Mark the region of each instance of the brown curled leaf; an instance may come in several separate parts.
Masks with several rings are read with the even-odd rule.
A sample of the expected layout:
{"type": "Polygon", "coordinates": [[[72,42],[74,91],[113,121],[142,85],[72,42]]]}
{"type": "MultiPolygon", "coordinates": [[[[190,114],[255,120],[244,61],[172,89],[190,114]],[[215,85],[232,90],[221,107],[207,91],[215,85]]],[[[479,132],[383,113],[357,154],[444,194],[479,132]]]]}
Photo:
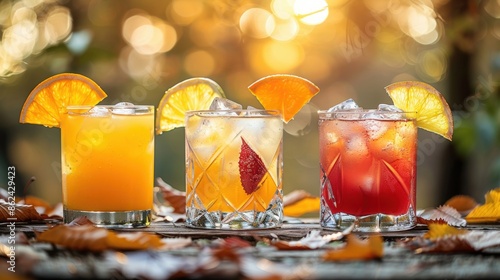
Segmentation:
{"type": "Polygon", "coordinates": [[[468,213],[478,205],[478,203],[471,197],[467,195],[456,195],[451,198],[447,200],[444,204],[445,205],[453,208],[463,215],[468,213]]]}
{"type": "Polygon", "coordinates": [[[500,232],[496,231],[468,230],[460,229],[444,224],[437,224],[433,223],[429,225],[429,231],[420,237],[417,237],[408,242],[407,246],[417,253],[447,253],[451,252],[455,253],[466,252],[479,252],[485,249],[500,246],[500,232]]]}
{"type": "Polygon", "coordinates": [[[81,225],[72,225],[66,224],[55,226],[41,233],[36,233],[36,239],[40,242],[46,242],[62,246],[68,249],[83,251],[100,252],[106,250],[144,250],[154,248],[160,248],[163,244],[160,238],[156,235],[144,232],[124,233],[117,233],[103,228],[99,228],[89,224],[81,225]]]}
{"type": "Polygon", "coordinates": [[[165,182],[159,177],[156,180],[156,187],[158,187],[161,193],[163,199],[173,208],[174,212],[180,214],[184,214],[186,210],[186,193],[178,190],[174,188],[165,182]]]}
{"type": "Polygon", "coordinates": [[[38,220],[43,220],[43,218],[37,211],[34,206],[30,205],[10,203],[4,201],[0,201],[0,222],[14,221],[19,222],[26,222],[38,220]]]}

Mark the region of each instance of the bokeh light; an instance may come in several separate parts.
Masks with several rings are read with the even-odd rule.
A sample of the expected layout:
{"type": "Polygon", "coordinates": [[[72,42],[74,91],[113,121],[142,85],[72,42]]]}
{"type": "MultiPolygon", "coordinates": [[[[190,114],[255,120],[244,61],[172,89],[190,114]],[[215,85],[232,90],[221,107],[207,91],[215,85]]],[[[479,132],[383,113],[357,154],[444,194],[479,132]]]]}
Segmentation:
{"type": "Polygon", "coordinates": [[[251,8],[246,11],[241,15],[240,22],[240,28],[245,35],[255,38],[265,38],[271,35],[274,30],[275,26],[275,22],[274,18],[270,12],[264,9],[258,8],[251,8]]]}
{"type": "Polygon", "coordinates": [[[202,14],[204,10],[204,6],[201,1],[193,0],[174,0],[171,4],[167,6],[167,15],[172,18],[173,21],[178,25],[185,26],[190,24],[198,18],[202,14]]]}
{"type": "Polygon", "coordinates": [[[191,52],[186,55],[184,66],[185,71],[191,76],[211,76],[215,69],[217,61],[215,59],[209,52],[201,50],[196,50],[191,52]]]}
{"type": "Polygon", "coordinates": [[[316,25],[320,24],[325,21],[328,16],[329,11],[328,10],[328,4],[323,0],[295,0],[294,7],[294,12],[301,22],[310,25],[316,25]]]}
{"type": "MultiPolygon", "coordinates": [[[[335,55],[341,55],[340,59],[349,62],[364,56],[365,49],[377,42],[380,52],[387,55],[382,57],[386,64],[395,67],[403,67],[402,62],[414,65],[421,47],[439,45],[443,37],[444,27],[436,11],[437,7],[446,4],[446,0],[406,1],[361,1],[370,15],[363,15],[360,10],[350,9],[357,4],[346,0],[329,1],[321,0],[275,0],[265,3],[247,1],[237,4],[221,4],[192,0],[176,0],[165,3],[163,10],[151,12],[149,4],[142,9],[120,7],[124,15],[121,22],[121,32],[124,50],[117,53],[133,53],[125,50],[129,46],[139,55],[155,57],[173,51],[180,43],[184,49],[188,39],[190,45],[199,47],[190,52],[202,56],[205,62],[211,61],[222,66],[209,67],[206,73],[215,73],[215,68],[227,67],[227,60],[238,55],[227,51],[244,46],[239,52],[248,56],[246,60],[257,73],[273,71],[292,71],[304,63],[303,53],[315,53],[327,57],[327,62],[335,64],[335,55]],[[408,55],[395,55],[408,52],[408,44],[415,51],[408,55]],[[221,47],[227,49],[226,54],[218,53],[221,47]],[[414,43],[408,43],[407,38],[414,43]]],[[[69,49],[75,54],[83,55],[97,38],[93,32],[73,29],[73,18],[68,8],[64,6],[64,2],[39,0],[35,1],[6,1],[1,3],[0,22],[3,30],[0,45],[0,76],[19,74],[25,71],[24,61],[31,56],[59,43],[67,41],[69,49]]],[[[116,8],[107,1],[91,1],[78,5],[87,11],[88,20],[97,26],[106,27],[120,21],[117,15],[108,12],[116,8]]],[[[489,1],[484,7],[485,12],[495,18],[500,17],[498,1],[489,1]]],[[[187,70],[198,72],[199,65],[184,65],[187,70]]],[[[497,22],[490,31],[493,36],[499,34],[497,22]]],[[[135,77],[139,71],[130,70],[130,75],[135,77]]],[[[435,73],[422,74],[435,77],[435,73]]],[[[424,66],[420,71],[428,71],[424,66]]]]}

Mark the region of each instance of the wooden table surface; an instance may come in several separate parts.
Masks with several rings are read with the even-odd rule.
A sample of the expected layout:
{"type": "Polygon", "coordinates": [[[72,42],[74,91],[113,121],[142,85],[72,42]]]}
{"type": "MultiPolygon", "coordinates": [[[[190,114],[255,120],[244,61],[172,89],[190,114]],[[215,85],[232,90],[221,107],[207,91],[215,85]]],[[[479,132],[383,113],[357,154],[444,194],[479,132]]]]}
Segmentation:
{"type": "MultiPolygon", "coordinates": [[[[317,230],[324,234],[330,234],[334,231],[325,230],[320,227],[316,219],[290,220],[279,229],[240,231],[212,230],[203,230],[188,228],[181,223],[158,222],[145,229],[135,229],[119,230],[119,232],[142,231],[153,232],[165,238],[191,238],[194,245],[167,251],[131,251],[125,252],[107,251],[99,254],[75,252],[45,244],[31,245],[39,255],[35,264],[22,259],[21,249],[17,249],[16,272],[7,271],[4,263],[1,267],[0,278],[15,277],[10,279],[96,278],[107,279],[259,279],[500,279],[500,248],[494,247],[480,253],[424,253],[420,254],[398,245],[399,241],[424,234],[427,230],[426,225],[420,225],[411,230],[402,232],[382,233],[384,241],[384,254],[382,259],[365,261],[326,262],[322,260],[323,249],[294,251],[279,250],[272,246],[253,246],[242,249],[244,257],[238,262],[221,262],[206,264],[203,271],[195,271],[199,264],[207,261],[206,251],[199,245],[230,237],[237,236],[256,245],[258,241],[265,237],[291,241],[301,239],[313,230],[317,230]],[[179,267],[183,267],[183,273],[178,273],[179,267]]],[[[34,237],[34,231],[42,231],[46,229],[46,225],[18,224],[16,229],[34,237]]],[[[469,230],[500,231],[500,224],[466,226],[469,230]]],[[[9,232],[4,224],[0,229],[4,241],[9,232]]],[[[359,236],[366,236],[372,233],[355,233],[359,236]]]]}

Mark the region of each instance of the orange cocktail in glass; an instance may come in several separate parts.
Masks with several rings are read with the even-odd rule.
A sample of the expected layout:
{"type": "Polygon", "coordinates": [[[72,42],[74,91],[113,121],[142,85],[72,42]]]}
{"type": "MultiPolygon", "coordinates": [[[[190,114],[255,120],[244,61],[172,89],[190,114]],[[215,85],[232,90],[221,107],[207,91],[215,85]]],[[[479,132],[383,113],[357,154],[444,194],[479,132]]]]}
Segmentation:
{"type": "Polygon", "coordinates": [[[282,152],[283,127],[320,89],[309,80],[293,75],[277,74],[264,77],[247,87],[263,106],[263,110],[250,107],[244,110],[242,105],[226,98],[220,86],[215,82],[207,78],[198,77],[185,80],[167,90],[159,103],[156,124],[156,132],[160,134],[178,127],[185,127],[186,171],[186,225],[190,227],[213,229],[248,229],[281,227],[283,220],[283,198],[282,181],[283,163],[282,152]]]}
{"type": "Polygon", "coordinates": [[[99,105],[94,107],[88,106],[71,106],[67,108],[67,113],[62,116],[61,123],[61,144],[64,216],[65,221],[70,221],[79,216],[86,216],[98,225],[118,227],[135,227],[146,226],[150,223],[153,200],[154,158],[154,106],[136,106],[132,105],[112,106],[99,105]]]}
{"type": "Polygon", "coordinates": [[[414,113],[396,112],[377,110],[359,110],[345,111],[319,111],[319,128],[321,179],[321,224],[325,227],[343,229],[348,227],[354,223],[357,231],[392,231],[409,229],[416,225],[416,166],[417,144],[417,127],[414,113]]]}
{"type": "Polygon", "coordinates": [[[186,156],[187,225],[192,227],[230,229],[271,228],[280,226],[283,218],[282,199],[282,146],[283,122],[279,112],[266,110],[206,110],[186,112],[185,140],[186,156]]]}

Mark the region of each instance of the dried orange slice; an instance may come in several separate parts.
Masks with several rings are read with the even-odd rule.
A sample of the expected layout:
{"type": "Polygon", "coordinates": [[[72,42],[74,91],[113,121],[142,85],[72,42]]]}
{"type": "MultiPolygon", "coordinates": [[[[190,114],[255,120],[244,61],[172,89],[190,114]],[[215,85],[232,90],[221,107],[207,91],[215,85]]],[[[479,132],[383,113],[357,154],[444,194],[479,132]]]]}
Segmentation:
{"type": "Polygon", "coordinates": [[[406,81],[402,82],[397,82],[386,87],[385,88],[395,106],[404,111],[417,113],[417,126],[421,128],[440,135],[449,140],[452,140],[454,124],[450,107],[441,93],[431,86],[425,83],[416,81],[406,81]]]}
{"type": "Polygon", "coordinates": [[[281,112],[283,120],[286,123],[290,121],[300,110],[303,106],[309,102],[313,96],[319,92],[319,88],[309,80],[298,76],[286,74],[277,74],[264,77],[251,84],[248,88],[257,98],[264,108],[268,110],[277,110],[281,112]]]}
{"type": "Polygon", "coordinates": [[[185,80],[175,85],[171,88],[167,90],[161,100],[157,109],[156,124],[156,134],[162,134],[162,132],[171,130],[178,127],[184,127],[185,117],[185,112],[193,110],[200,110],[209,109],[210,106],[214,98],[219,97],[225,97],[222,89],[217,83],[210,79],[198,77],[185,80]]]}
{"type": "Polygon", "coordinates": [[[93,81],[89,78],[80,74],[70,73],[61,73],[48,78],[37,85],[31,92],[27,98],[22,108],[19,121],[21,123],[26,123],[43,125],[47,127],[59,127],[61,116],[66,110],[66,106],[73,105],[88,105],[92,106],[97,104],[107,96],[105,92],[93,81]]]}

